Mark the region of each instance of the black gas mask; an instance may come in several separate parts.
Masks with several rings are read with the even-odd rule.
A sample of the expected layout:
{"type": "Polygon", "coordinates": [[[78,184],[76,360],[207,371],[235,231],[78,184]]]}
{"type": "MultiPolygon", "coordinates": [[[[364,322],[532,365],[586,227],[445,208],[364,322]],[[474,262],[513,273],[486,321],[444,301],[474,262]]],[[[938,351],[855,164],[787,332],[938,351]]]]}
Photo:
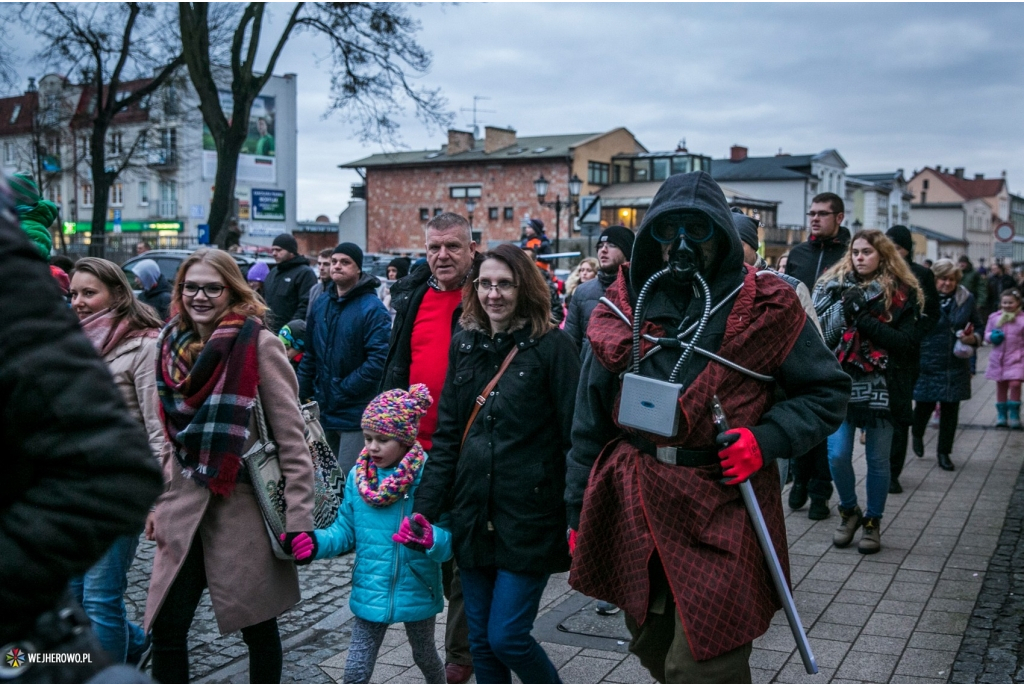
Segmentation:
{"type": "Polygon", "coordinates": [[[714,251],[713,246],[705,244],[714,236],[714,227],[710,218],[702,212],[683,212],[671,214],[658,220],[652,228],[651,234],[655,240],[664,245],[670,245],[667,264],[671,277],[678,282],[692,282],[698,273],[707,274],[714,251]]]}

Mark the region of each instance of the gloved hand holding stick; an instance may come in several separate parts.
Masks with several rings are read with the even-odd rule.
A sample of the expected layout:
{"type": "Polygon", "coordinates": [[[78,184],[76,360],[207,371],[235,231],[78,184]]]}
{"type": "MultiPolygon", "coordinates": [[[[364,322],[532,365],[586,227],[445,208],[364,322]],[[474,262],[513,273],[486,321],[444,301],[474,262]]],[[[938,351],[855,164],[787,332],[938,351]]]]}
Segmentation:
{"type": "MultiPolygon", "coordinates": [[[[767,562],[770,574],[780,598],[799,651],[808,674],[817,674],[818,667],[802,624],[799,618],[795,604],[772,541],[754,490],[748,479],[744,478],[738,485],[742,497],[752,523],[757,538],[767,562]]],[[[713,419],[720,439],[730,430],[719,398],[715,395],[711,406],[713,419]]],[[[729,437],[735,435],[741,440],[739,432],[733,432],[729,437]]]]}

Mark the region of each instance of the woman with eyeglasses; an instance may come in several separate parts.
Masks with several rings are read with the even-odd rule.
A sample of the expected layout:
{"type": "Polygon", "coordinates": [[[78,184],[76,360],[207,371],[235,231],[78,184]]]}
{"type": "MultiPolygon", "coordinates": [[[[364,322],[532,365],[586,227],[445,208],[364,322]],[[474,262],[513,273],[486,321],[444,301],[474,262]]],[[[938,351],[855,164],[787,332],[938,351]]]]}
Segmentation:
{"type": "Polygon", "coordinates": [[[549,291],[533,261],[515,245],[501,245],[477,262],[463,293],[462,329],[452,337],[447,374],[440,401],[438,426],[413,509],[434,523],[446,511],[451,515],[454,550],[460,572],[474,668],[479,683],[509,683],[514,671],[523,683],[560,683],[555,666],[530,634],[549,575],[569,570],[564,493],[566,465],[580,364],[574,342],[551,323],[549,291]]]}
{"type": "Polygon", "coordinates": [[[171,310],[176,314],[158,338],[157,386],[168,443],[162,453],[165,489],[147,523],[146,536],[157,544],[146,611],[146,626],[152,630],[154,679],[167,684],[189,682],[187,634],[204,589],[209,589],[218,627],[223,635],[239,630],[249,650],[250,682],[278,683],[282,672],[282,648],[276,618],[301,599],[294,562],[275,558],[249,475],[241,459],[259,438],[253,404],[259,399],[280,459],[289,538],[313,530],[313,466],[304,436],[304,422],[299,409],[297,381],[280,340],[262,323],[266,308],[246,282],[233,258],[221,250],[200,249],[182,263],[174,288],[171,310]]]}
{"type": "MultiPolygon", "coordinates": [[[[123,397],[131,416],[146,428],[154,458],[159,458],[164,442],[154,375],[157,348],[155,342],[163,324],[154,309],[135,298],[124,271],[117,265],[104,259],[84,257],[75,264],[70,287],[71,305],[86,336],[103,359],[123,397]]],[[[83,575],[72,579],[70,589],[85,610],[104,649],[118,662],[139,663],[146,648],[146,636],[138,626],[128,621],[123,597],[127,587],[127,573],[135,557],[139,539],[138,532],[119,538],[96,564],[83,575]]]]}
{"type": "Polygon", "coordinates": [[[911,406],[910,399],[913,391],[912,354],[918,342],[915,331],[923,296],[915,276],[890,239],[880,231],[872,229],[857,233],[843,259],[823,274],[815,287],[813,299],[826,345],[832,349],[853,383],[845,421],[828,440],[828,463],[840,498],[839,509],[841,522],[833,537],[833,544],[840,548],[848,546],[861,526],[864,530],[857,549],[862,555],[880,552],[880,523],[890,486],[890,451],[895,421],[905,425],[912,423],[912,412],[907,416],[894,415],[911,406]],[[867,493],[866,510],[862,511],[858,504],[852,458],[856,428],[866,428],[867,493]]]}

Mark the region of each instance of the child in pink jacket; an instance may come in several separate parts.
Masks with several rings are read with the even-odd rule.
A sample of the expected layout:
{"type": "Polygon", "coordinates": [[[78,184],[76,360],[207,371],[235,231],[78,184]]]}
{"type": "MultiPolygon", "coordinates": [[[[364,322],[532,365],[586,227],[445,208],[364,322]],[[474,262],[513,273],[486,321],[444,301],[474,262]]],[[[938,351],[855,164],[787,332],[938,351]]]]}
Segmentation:
{"type": "Polygon", "coordinates": [[[986,378],[997,381],[997,427],[1021,428],[1020,414],[1021,398],[1021,384],[1024,379],[1024,316],[1021,311],[1024,300],[1018,288],[1011,288],[1001,292],[1001,309],[991,314],[988,319],[985,334],[985,340],[994,346],[989,358],[986,378]]]}

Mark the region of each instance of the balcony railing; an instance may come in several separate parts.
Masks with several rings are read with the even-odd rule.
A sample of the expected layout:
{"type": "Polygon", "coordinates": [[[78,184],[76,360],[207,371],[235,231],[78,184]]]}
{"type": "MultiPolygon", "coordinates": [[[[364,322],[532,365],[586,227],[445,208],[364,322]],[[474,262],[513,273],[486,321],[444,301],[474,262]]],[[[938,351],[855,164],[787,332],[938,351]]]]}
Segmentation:
{"type": "Polygon", "coordinates": [[[159,201],[154,204],[157,213],[157,217],[162,218],[176,218],[178,214],[178,206],[177,201],[173,200],[169,201],[159,201]]]}

